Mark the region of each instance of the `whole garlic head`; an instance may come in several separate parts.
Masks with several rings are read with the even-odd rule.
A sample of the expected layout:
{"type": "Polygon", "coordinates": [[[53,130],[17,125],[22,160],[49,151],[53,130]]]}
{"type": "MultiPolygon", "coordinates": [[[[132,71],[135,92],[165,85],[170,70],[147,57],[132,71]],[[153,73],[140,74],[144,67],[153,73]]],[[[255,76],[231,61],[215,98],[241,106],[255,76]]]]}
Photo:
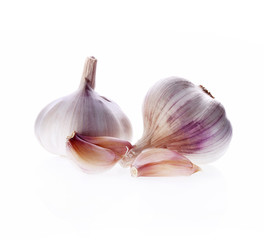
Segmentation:
{"type": "Polygon", "coordinates": [[[122,161],[122,165],[126,166],[131,164],[134,158],[145,149],[152,148],[164,148],[177,151],[180,154],[186,157],[196,164],[205,163],[213,161],[221,157],[227,148],[230,142],[232,134],[232,128],[230,123],[226,116],[224,107],[202,86],[197,86],[190,82],[184,79],[175,77],[171,77],[157,82],[148,92],[143,105],[143,110],[144,130],[142,138],[138,141],[126,157],[122,161]]]}
{"type": "Polygon", "coordinates": [[[93,57],[88,57],[85,62],[83,74],[79,89],[72,94],[54,101],[46,106],[39,114],[35,123],[35,133],[42,146],[51,153],[62,155],[66,156],[66,139],[74,130],[80,134],[81,134],[93,137],[102,136],[107,136],[119,138],[125,140],[129,140],[132,134],[132,130],[130,122],[117,104],[100,95],[94,91],[97,60],[93,57]]]}

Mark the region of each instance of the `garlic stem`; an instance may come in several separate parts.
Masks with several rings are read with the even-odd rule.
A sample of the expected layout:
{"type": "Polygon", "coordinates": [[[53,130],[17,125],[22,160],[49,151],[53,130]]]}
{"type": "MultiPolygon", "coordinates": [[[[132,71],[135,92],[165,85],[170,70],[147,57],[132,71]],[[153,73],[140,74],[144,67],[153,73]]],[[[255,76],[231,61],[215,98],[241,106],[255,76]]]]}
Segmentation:
{"type": "Polygon", "coordinates": [[[95,87],[96,67],[97,65],[97,59],[95,57],[91,56],[92,57],[87,57],[87,58],[84,65],[82,77],[79,89],[83,89],[85,85],[87,85],[91,88],[94,89],[95,87]]]}

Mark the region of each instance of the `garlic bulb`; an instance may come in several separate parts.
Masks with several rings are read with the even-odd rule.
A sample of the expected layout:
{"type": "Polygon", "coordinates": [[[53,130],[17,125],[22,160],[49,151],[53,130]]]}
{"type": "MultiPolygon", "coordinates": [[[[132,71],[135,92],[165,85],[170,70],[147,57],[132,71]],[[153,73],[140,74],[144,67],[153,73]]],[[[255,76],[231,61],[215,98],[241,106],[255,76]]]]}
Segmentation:
{"type": "Polygon", "coordinates": [[[190,175],[200,170],[200,168],[192,163],[192,162],[185,157],[181,155],[175,151],[167,149],[161,148],[154,148],[152,149],[147,149],[143,151],[136,158],[133,162],[130,170],[133,177],[148,176],[175,176],[190,175]]]}
{"type": "Polygon", "coordinates": [[[85,172],[90,173],[95,173],[104,171],[109,169],[114,166],[117,161],[121,159],[132,146],[128,141],[123,140],[116,138],[104,136],[105,137],[92,137],[83,135],[73,132],[73,134],[68,137],[67,144],[67,149],[69,154],[68,156],[72,158],[85,172]]]}
{"type": "Polygon", "coordinates": [[[38,139],[44,148],[52,153],[62,155],[66,155],[66,139],[74,130],[80,134],[81,134],[93,137],[98,136],[109,136],[119,138],[125,140],[129,140],[131,136],[131,125],[128,119],[117,104],[98,94],[94,91],[97,60],[93,56],[86,59],[79,89],[72,94],[54,101],[48,105],[41,111],[36,120],[35,127],[35,133],[38,139]]]}
{"type": "Polygon", "coordinates": [[[232,134],[232,128],[230,123],[226,116],[224,107],[202,86],[197,86],[190,82],[181,78],[171,77],[157,82],[148,92],[143,105],[144,130],[142,138],[137,142],[133,148],[122,161],[122,166],[127,166],[131,164],[137,155],[141,153],[144,149],[151,148],[165,148],[176,151],[196,163],[205,163],[213,161],[219,158],[226,150],[230,142],[232,134]]]}

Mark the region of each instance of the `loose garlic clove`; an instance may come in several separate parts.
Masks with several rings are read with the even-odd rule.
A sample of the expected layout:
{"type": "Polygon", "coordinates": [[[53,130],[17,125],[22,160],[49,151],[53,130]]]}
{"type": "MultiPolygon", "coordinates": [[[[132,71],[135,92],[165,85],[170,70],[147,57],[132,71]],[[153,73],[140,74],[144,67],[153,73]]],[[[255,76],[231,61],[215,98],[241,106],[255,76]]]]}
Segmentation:
{"type": "Polygon", "coordinates": [[[142,138],[137,142],[133,148],[121,162],[122,166],[129,166],[137,155],[146,148],[165,148],[175,150],[179,153],[187,157],[193,162],[198,163],[206,163],[214,161],[223,155],[227,148],[231,140],[232,134],[232,128],[230,123],[226,116],[225,109],[219,102],[215,100],[211,93],[202,86],[197,86],[187,80],[179,78],[173,77],[159,81],[148,92],[143,105],[143,110],[144,130],[142,138]]]}
{"type": "Polygon", "coordinates": [[[185,176],[190,175],[200,170],[200,168],[192,163],[192,162],[185,157],[178,153],[178,152],[162,148],[150,148],[152,149],[147,149],[142,152],[138,155],[134,161],[131,166],[131,175],[135,177],[146,176],[154,177],[169,176],[185,176]]]}
{"type": "Polygon", "coordinates": [[[92,144],[97,145],[104,148],[112,150],[116,155],[118,158],[118,160],[122,158],[132,147],[133,146],[129,143],[131,142],[126,141],[116,138],[104,136],[105,137],[92,137],[79,134],[75,133],[76,134],[82,139],[92,144]]]}
{"type": "Polygon", "coordinates": [[[107,170],[111,168],[115,165],[118,160],[120,160],[127,151],[132,148],[130,143],[126,141],[111,137],[92,137],[86,136],[73,132],[73,134],[67,138],[67,144],[68,156],[74,160],[85,172],[90,173],[94,173],[101,172],[107,170]]]}
{"type": "Polygon", "coordinates": [[[97,136],[109,136],[119,138],[123,140],[130,140],[132,131],[130,122],[117,104],[98,94],[94,91],[97,60],[93,57],[88,57],[85,63],[81,82],[78,90],[70,95],[59,99],[46,106],[40,113],[37,118],[35,125],[35,132],[38,139],[44,148],[52,153],[65,156],[66,154],[66,147],[65,143],[66,137],[74,131],[86,135],[94,137],[97,136]]]}

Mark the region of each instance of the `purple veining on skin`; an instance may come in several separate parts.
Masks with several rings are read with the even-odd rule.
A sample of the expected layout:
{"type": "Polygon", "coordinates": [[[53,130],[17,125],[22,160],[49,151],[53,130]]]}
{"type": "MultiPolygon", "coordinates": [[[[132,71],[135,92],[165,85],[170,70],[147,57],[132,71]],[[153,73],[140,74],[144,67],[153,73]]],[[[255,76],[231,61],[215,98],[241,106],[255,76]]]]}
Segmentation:
{"type": "MultiPolygon", "coordinates": [[[[180,118],[189,111],[192,112],[193,112],[193,103],[194,103],[193,99],[190,99],[186,101],[185,104],[179,107],[176,112],[167,119],[168,124],[169,123],[175,119],[180,118]],[[190,106],[187,108],[186,110],[186,106],[190,106]],[[184,111],[181,110],[184,109],[184,111]]],[[[177,105],[178,102],[185,97],[186,97],[186,95],[184,96],[174,103],[169,109],[170,110],[177,105]]]]}
{"type": "MultiPolygon", "coordinates": [[[[181,98],[177,99],[176,103],[175,101],[174,104],[168,109],[170,110],[176,105],[184,98],[187,96],[185,95],[184,94],[181,98]]],[[[173,92],[171,97],[172,97],[176,94],[178,94],[181,90],[185,89],[183,88],[184,89],[180,89],[176,92],[173,92]]],[[[187,102],[192,102],[192,99],[188,100],[185,104],[185,105],[189,103],[187,102]]],[[[184,105],[182,106],[177,110],[180,110],[183,106],[184,108],[184,105]]]]}
{"type": "MultiPolygon", "coordinates": [[[[201,129],[197,131],[195,135],[189,135],[186,137],[180,140],[177,140],[177,144],[180,144],[181,147],[182,148],[189,146],[197,146],[192,148],[198,149],[197,148],[198,145],[200,150],[202,148],[203,148],[204,143],[205,143],[211,139],[213,139],[216,134],[211,134],[210,131],[208,131],[210,128],[206,129],[201,129]],[[183,142],[188,141],[188,139],[192,139],[192,141],[188,144],[181,144],[183,142]],[[198,137],[198,139],[194,140],[195,137],[198,137]]],[[[186,133],[185,136],[187,135],[186,133]]]]}
{"type": "MultiPolygon", "coordinates": [[[[232,135],[232,128],[229,126],[222,135],[221,138],[220,137],[217,141],[217,143],[223,144],[223,140],[228,141],[226,140],[230,141],[230,138],[227,138],[227,133],[229,136],[232,135]]],[[[208,150],[208,148],[210,145],[211,144],[204,146],[204,150],[205,149],[209,151],[202,151],[202,153],[211,153],[212,151],[212,149],[208,150]]],[[[213,138],[218,135],[219,135],[219,132],[217,132],[211,136],[213,138]]],[[[213,145],[216,145],[216,142],[214,140],[213,145]]],[[[190,154],[193,152],[187,152],[190,154]]],[[[207,143],[211,141],[206,141],[207,143]]],[[[223,131],[221,130],[219,129],[219,131],[223,131]]],[[[200,153],[198,152],[197,152],[195,153],[200,153]]],[[[216,147],[218,146],[214,146],[216,147]]]]}
{"type": "Polygon", "coordinates": [[[206,143],[212,136],[210,134],[203,132],[204,133],[200,133],[200,138],[195,141],[191,141],[190,143],[186,144],[182,144],[180,145],[180,149],[181,153],[183,150],[184,152],[188,151],[192,152],[194,151],[198,151],[204,148],[204,143],[206,143]]]}
{"type": "MultiPolygon", "coordinates": [[[[220,135],[220,131],[222,134],[222,135],[217,141],[217,142],[221,142],[221,144],[224,139],[229,140],[231,139],[227,138],[226,137],[227,134],[231,135],[232,133],[232,129],[230,123],[231,122],[227,122],[229,123],[228,127],[223,128],[225,129],[224,133],[222,128],[220,129],[219,127],[218,131],[216,131],[213,135],[212,133],[212,138],[214,138],[220,135]]],[[[214,143],[215,145],[215,142],[214,143]]]]}
{"type": "MultiPolygon", "coordinates": [[[[180,101],[187,96],[185,95],[183,96],[176,101],[168,110],[169,111],[180,101]]],[[[167,121],[169,124],[169,121],[172,121],[176,118],[174,117],[176,116],[173,115],[169,116],[169,117],[167,121]]],[[[149,118],[148,117],[147,113],[145,117],[147,117],[148,121],[149,121],[148,124],[152,124],[153,118],[149,118]],[[151,119],[151,121],[149,120],[151,119]]],[[[160,127],[159,126],[158,124],[160,120],[160,114],[158,117],[159,121],[156,121],[156,128],[160,127]]],[[[176,94],[178,94],[174,92],[173,91],[172,96],[176,94]]],[[[164,107],[166,104],[168,103],[164,104],[164,107]]]]}
{"type": "MultiPolygon", "coordinates": [[[[215,137],[219,136],[219,132],[223,131],[222,127],[221,129],[220,127],[214,134],[204,134],[206,133],[201,134],[201,139],[199,139],[190,143],[191,144],[183,144],[179,145],[180,147],[179,151],[183,151],[187,153],[192,153],[192,152],[201,150],[206,147],[211,146],[209,145],[205,144],[210,142],[214,143],[212,144],[211,145],[215,145],[217,141],[218,142],[221,142],[225,137],[226,139],[226,134],[232,134],[232,130],[230,126],[229,126],[224,129],[224,131],[226,132],[223,132],[221,137],[215,141],[210,141],[210,139],[214,139],[215,137]],[[191,146],[190,150],[186,147],[191,146]]],[[[183,141],[181,140],[176,142],[179,143],[183,141]]],[[[174,146],[177,147],[177,145],[174,146]]]]}
{"type": "MultiPolygon", "coordinates": [[[[207,123],[206,127],[203,127],[194,132],[193,133],[193,134],[188,136],[188,138],[182,139],[179,141],[183,141],[188,139],[189,138],[193,138],[198,136],[202,133],[200,132],[207,132],[209,130],[221,120],[224,116],[225,115],[220,115],[220,116],[215,122],[215,120],[214,118],[211,122],[207,123]]],[[[204,121],[200,121],[200,123],[197,123],[201,126],[203,126],[203,123],[207,120],[202,120],[204,121]]]]}
{"type": "MultiPolygon", "coordinates": [[[[187,153],[192,153],[192,152],[201,150],[205,147],[206,143],[210,142],[210,139],[214,139],[215,137],[219,135],[219,131],[223,131],[220,128],[216,133],[212,134],[209,130],[221,120],[225,115],[226,114],[221,114],[219,118],[215,119],[215,118],[205,125],[208,127],[204,128],[202,127],[190,134],[191,130],[197,129],[198,126],[203,126],[205,120],[199,121],[193,121],[184,126],[176,132],[169,137],[180,135],[183,133],[185,136],[185,138],[178,140],[175,139],[175,147],[180,147],[179,151],[183,151],[187,153]],[[195,141],[192,141],[188,144],[186,144],[182,143],[188,141],[188,139],[191,139],[195,141]],[[195,137],[198,137],[198,139],[194,140],[195,137]]],[[[213,112],[217,110],[215,108],[213,112]]],[[[172,147],[174,145],[168,145],[172,147]]],[[[213,140],[214,144],[216,143],[213,140]]],[[[225,136],[224,134],[223,137],[225,136]]]]}
{"type": "MultiPolygon", "coordinates": [[[[209,122],[205,124],[206,120],[207,122],[207,117],[205,117],[202,121],[196,120],[197,121],[192,121],[186,125],[182,127],[172,135],[176,136],[182,133],[182,132],[187,133],[196,128],[197,130],[198,131],[194,131],[192,134],[185,138],[180,140],[180,141],[184,141],[191,137],[195,137],[199,135],[202,130],[204,132],[209,130],[212,126],[217,124],[224,116],[225,118],[225,113],[223,110],[223,114],[220,115],[219,118],[216,119],[214,118],[209,122]],[[201,127],[197,129],[198,126],[202,126],[201,127]],[[202,127],[205,126],[207,127],[202,127]]],[[[215,114],[213,113],[217,111],[220,110],[216,108],[215,107],[211,113],[209,112],[206,114],[210,115],[215,114]]],[[[177,117],[178,119],[178,116],[177,117]]]]}
{"type": "MultiPolygon", "coordinates": [[[[175,80],[170,82],[173,88],[176,85],[180,85],[182,86],[177,86],[176,92],[175,90],[171,92],[171,93],[168,97],[168,99],[170,99],[183,90],[187,88],[195,86],[192,83],[187,81],[188,80],[181,79],[176,81],[175,80]]],[[[152,113],[150,114],[145,114],[145,119],[146,117],[150,124],[151,122],[152,124],[153,120],[152,113]]],[[[187,96],[185,95],[184,94],[181,98],[177,99],[177,100],[168,110],[168,111],[172,109],[176,104],[184,98],[187,96]]],[[[163,94],[160,98],[160,101],[164,103],[164,106],[161,108],[165,108],[163,107],[167,104],[166,100],[165,103],[163,97],[163,94]]]]}

